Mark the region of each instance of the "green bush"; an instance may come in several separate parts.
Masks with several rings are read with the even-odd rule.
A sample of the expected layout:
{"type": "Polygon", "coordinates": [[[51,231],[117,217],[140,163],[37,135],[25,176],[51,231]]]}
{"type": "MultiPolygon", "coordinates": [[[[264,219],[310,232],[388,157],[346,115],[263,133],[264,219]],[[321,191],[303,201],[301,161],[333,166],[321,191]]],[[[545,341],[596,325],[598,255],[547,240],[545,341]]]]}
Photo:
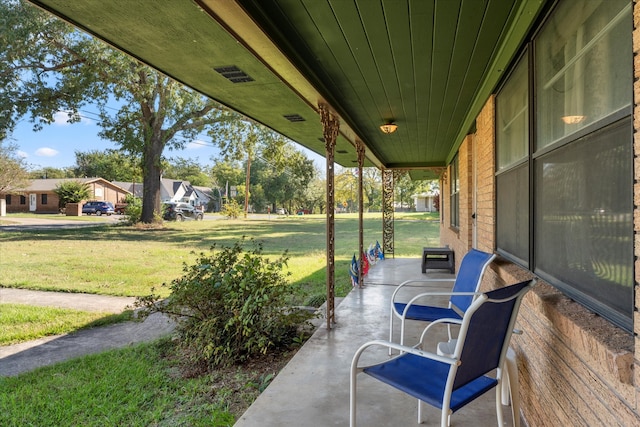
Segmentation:
{"type": "Polygon", "coordinates": [[[142,207],[142,202],[141,198],[134,196],[128,193],[125,197],[125,203],[127,204],[125,208],[125,215],[127,216],[127,220],[129,224],[136,224],[141,221],[142,207]]]}
{"type": "Polygon", "coordinates": [[[91,191],[87,183],[76,181],[63,181],[56,186],[53,191],[59,197],[59,209],[65,208],[68,203],[78,203],[89,198],[91,191]]]}
{"type": "Polygon", "coordinates": [[[235,219],[239,218],[243,214],[243,210],[236,200],[231,199],[225,203],[220,212],[220,213],[228,218],[235,219]]]}
{"type": "Polygon", "coordinates": [[[326,299],[326,294],[320,293],[319,294],[315,294],[309,297],[305,302],[305,306],[315,307],[317,308],[321,306],[325,303],[326,299]]]}
{"type": "Polygon", "coordinates": [[[209,254],[201,253],[194,265],[183,267],[184,275],[170,283],[171,295],[167,300],[159,302],[156,296],[140,297],[136,305],[145,308],[144,313],[161,312],[172,316],[178,323],[178,331],[183,354],[188,355],[191,363],[207,363],[212,366],[226,366],[243,361],[277,348],[286,348],[295,343],[299,343],[301,334],[306,334],[310,325],[308,321],[313,314],[286,306],[287,298],[292,291],[281,270],[288,260],[286,253],[273,262],[262,255],[262,246],[252,241],[252,249],[246,251],[244,239],[230,247],[224,246],[218,251],[214,246],[209,254]]]}

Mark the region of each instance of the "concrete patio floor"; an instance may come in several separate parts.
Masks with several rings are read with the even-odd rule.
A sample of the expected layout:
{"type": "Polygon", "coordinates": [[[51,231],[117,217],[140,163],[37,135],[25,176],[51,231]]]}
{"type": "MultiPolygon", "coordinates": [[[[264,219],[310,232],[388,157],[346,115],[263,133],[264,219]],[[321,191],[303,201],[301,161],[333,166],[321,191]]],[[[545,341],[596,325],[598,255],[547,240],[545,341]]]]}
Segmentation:
{"type": "MultiPolygon", "coordinates": [[[[375,339],[388,340],[390,298],[397,285],[407,279],[454,278],[444,270],[428,270],[426,275],[421,273],[421,259],[388,259],[372,266],[364,282],[364,288],[353,289],[338,305],[336,311],[336,325],[328,331],[325,324],[321,325],[289,363],[237,422],[235,427],[264,426],[347,426],[349,422],[349,389],[351,360],[357,349],[366,342],[375,339]]],[[[417,400],[367,376],[360,374],[358,378],[357,420],[359,426],[406,426],[417,425],[417,400]]],[[[491,391],[452,415],[451,426],[493,426],[497,424],[495,409],[495,392],[491,391]]],[[[440,421],[440,411],[423,404],[423,426],[438,426],[440,421]]],[[[367,351],[361,361],[367,363],[388,358],[386,350],[367,351]]],[[[513,425],[510,407],[503,406],[504,419],[507,426],[513,425]]],[[[430,349],[434,349],[437,342],[446,340],[446,330],[429,342],[430,349]]],[[[412,322],[416,327],[408,329],[407,336],[416,339],[419,333],[416,322],[412,322]]],[[[452,283],[444,286],[436,283],[427,285],[434,290],[451,288],[452,283]]]]}

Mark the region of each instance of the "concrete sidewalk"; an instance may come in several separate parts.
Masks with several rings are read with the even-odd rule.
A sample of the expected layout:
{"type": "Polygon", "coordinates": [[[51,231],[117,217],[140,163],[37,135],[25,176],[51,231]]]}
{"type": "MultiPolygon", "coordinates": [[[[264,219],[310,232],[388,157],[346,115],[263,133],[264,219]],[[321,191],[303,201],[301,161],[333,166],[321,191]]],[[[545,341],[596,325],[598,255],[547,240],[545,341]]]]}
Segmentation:
{"type": "MultiPolygon", "coordinates": [[[[171,320],[160,314],[153,314],[143,321],[132,321],[77,331],[69,334],[47,337],[23,343],[0,347],[0,376],[15,376],[38,368],[74,358],[93,354],[142,342],[152,341],[171,333],[175,326],[171,320]]],[[[128,307],[132,308],[135,298],[101,296],[97,295],[34,291],[4,288],[0,288],[0,303],[11,303],[68,308],[90,311],[100,311],[106,314],[119,313],[128,307]]]]}
{"type": "Polygon", "coordinates": [[[44,306],[55,307],[88,311],[100,311],[110,313],[120,313],[128,307],[132,308],[135,301],[135,297],[123,297],[76,293],[62,292],[52,292],[10,288],[4,288],[0,287],[0,303],[12,303],[39,306],[44,306]]]}
{"type": "Polygon", "coordinates": [[[126,218],[121,215],[103,215],[99,217],[94,216],[88,217],[84,220],[80,217],[66,217],[55,214],[42,214],[38,216],[26,218],[8,216],[0,217],[0,232],[5,231],[14,231],[38,229],[60,229],[69,228],[92,227],[117,224],[126,218]]]}

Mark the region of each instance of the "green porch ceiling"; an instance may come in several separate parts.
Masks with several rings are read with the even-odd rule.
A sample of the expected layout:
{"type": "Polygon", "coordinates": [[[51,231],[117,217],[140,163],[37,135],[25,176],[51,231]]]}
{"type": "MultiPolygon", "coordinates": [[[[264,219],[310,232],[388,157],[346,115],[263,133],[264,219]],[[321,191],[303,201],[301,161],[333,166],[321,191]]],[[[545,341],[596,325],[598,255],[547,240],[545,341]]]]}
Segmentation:
{"type": "Polygon", "coordinates": [[[496,87],[547,0],[160,0],[153,1],[100,0],[29,0],[34,3],[215,100],[283,134],[298,143],[320,154],[325,152],[317,102],[325,102],[340,115],[341,126],[336,151],[336,162],[345,167],[357,167],[354,143],[359,138],[367,148],[365,165],[410,170],[413,179],[435,178],[452,158],[481,108],[496,87]],[[249,82],[233,83],[214,69],[235,66],[251,78],[249,82]],[[387,120],[398,124],[398,131],[387,136],[378,129],[387,120]],[[298,115],[302,120],[290,121],[285,116],[298,115]]]}

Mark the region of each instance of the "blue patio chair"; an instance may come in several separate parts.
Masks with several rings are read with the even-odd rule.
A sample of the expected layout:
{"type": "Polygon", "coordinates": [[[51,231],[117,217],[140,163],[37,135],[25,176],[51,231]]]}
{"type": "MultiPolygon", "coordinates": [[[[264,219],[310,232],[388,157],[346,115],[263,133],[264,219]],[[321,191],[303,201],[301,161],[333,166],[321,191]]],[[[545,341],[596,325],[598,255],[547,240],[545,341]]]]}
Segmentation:
{"type": "Polygon", "coordinates": [[[389,341],[393,341],[394,319],[398,317],[401,321],[401,329],[400,344],[404,344],[405,320],[414,320],[431,322],[441,318],[449,318],[462,319],[463,314],[477,296],[484,272],[489,264],[495,259],[496,255],[480,251],[472,248],[463,258],[457,276],[453,279],[446,278],[440,279],[422,279],[405,281],[398,286],[391,297],[389,341]],[[411,284],[418,283],[428,283],[431,282],[454,282],[452,290],[447,292],[429,291],[415,296],[407,302],[396,301],[411,284]],[[450,296],[448,307],[444,307],[418,304],[419,301],[436,296],[450,296]]]}
{"type": "Polygon", "coordinates": [[[448,427],[451,415],[491,389],[496,387],[496,409],[498,426],[502,427],[501,384],[506,354],[522,298],[536,282],[530,280],[481,294],[468,308],[462,319],[437,319],[426,327],[417,346],[411,347],[381,340],[371,341],[360,347],[354,355],[351,366],[350,405],[350,427],[356,427],[357,374],[364,373],[418,399],[418,423],[422,422],[422,401],[441,410],[441,427],[448,427]],[[421,345],[434,326],[456,323],[460,328],[453,354],[445,356],[423,350],[421,345]],[[398,356],[375,365],[361,367],[357,364],[364,351],[373,346],[384,346],[402,352],[398,356]]]}

